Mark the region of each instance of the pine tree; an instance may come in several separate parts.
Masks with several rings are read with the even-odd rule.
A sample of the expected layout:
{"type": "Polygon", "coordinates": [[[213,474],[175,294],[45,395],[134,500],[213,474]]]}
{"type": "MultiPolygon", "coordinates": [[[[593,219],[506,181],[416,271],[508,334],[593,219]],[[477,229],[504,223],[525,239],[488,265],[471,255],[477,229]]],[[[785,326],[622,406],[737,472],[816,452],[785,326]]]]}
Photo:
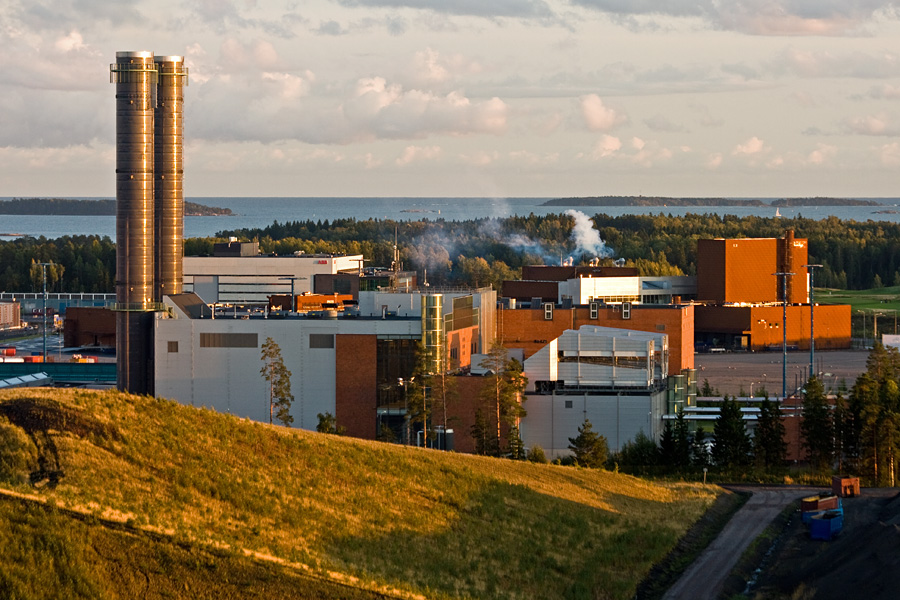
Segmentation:
{"type": "Polygon", "coordinates": [[[487,408],[494,419],[493,423],[495,436],[492,446],[499,450],[501,446],[501,426],[504,422],[509,426],[517,426],[520,419],[527,414],[521,403],[522,394],[527,384],[527,379],[524,374],[522,365],[519,361],[509,358],[506,348],[499,341],[495,341],[492,345],[489,353],[479,365],[489,372],[481,389],[479,396],[486,409],[483,416],[487,414],[487,408]]]}
{"type": "Polygon", "coordinates": [[[680,468],[689,467],[691,460],[691,437],[686,419],[683,410],[679,410],[676,416],[675,423],[673,430],[674,436],[674,465],[680,468]]]}
{"type": "Polygon", "coordinates": [[[510,427],[507,437],[507,450],[506,454],[510,459],[517,460],[526,460],[526,454],[525,447],[520,434],[518,426],[514,425],[510,427]]]}
{"type": "Polygon", "coordinates": [[[576,463],[581,466],[589,468],[603,468],[606,462],[608,455],[608,444],[605,437],[593,431],[591,422],[586,418],[583,423],[578,429],[578,435],[574,438],[568,438],[570,443],[569,449],[573,451],[576,463]]]}
{"type": "Polygon", "coordinates": [[[714,438],[712,450],[712,459],[718,467],[730,468],[746,465],[749,461],[750,449],[751,445],[739,405],[735,398],[730,398],[726,395],[721,403],[719,415],[715,422],[714,429],[714,438]]]}
{"type": "Polygon", "coordinates": [[[318,423],[316,428],[317,432],[339,435],[343,435],[345,432],[345,428],[338,425],[335,417],[329,412],[317,414],[318,423]]]}
{"type": "Polygon", "coordinates": [[[802,406],[802,421],[800,425],[800,430],[803,446],[807,452],[807,458],[814,469],[830,467],[833,459],[834,447],[834,431],[832,418],[822,384],[817,377],[813,377],[808,380],[802,406]]]}
{"type": "Polygon", "coordinates": [[[671,466],[675,464],[676,447],[675,442],[674,429],[671,421],[667,419],[664,423],[663,430],[658,448],[658,453],[657,464],[665,466],[671,466]]]}
{"type": "Polygon", "coordinates": [[[706,432],[701,425],[695,430],[692,442],[692,464],[701,467],[708,467],[710,463],[710,454],[707,442],[706,432]]]}
{"type": "Polygon", "coordinates": [[[760,412],[753,440],[754,452],[757,464],[766,468],[783,465],[786,456],[787,446],[785,439],[785,429],[782,419],[782,414],[779,405],[769,400],[766,394],[763,401],[759,406],[760,412]]]}
{"type": "Polygon", "coordinates": [[[262,346],[261,359],[264,363],[259,372],[269,384],[269,410],[270,424],[276,419],[286,426],[290,426],[294,420],[290,413],[290,409],[294,398],[291,392],[290,372],[284,365],[280,347],[271,337],[267,337],[262,346]]]}

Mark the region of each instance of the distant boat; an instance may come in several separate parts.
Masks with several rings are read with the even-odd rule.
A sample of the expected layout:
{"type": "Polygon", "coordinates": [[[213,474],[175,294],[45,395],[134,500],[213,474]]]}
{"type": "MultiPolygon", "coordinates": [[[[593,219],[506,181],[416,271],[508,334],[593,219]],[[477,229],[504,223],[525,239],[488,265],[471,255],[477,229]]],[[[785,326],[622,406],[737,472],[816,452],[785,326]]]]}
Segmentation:
{"type": "Polygon", "coordinates": [[[781,217],[780,210],[777,206],[776,209],[775,217],[781,217]]]}

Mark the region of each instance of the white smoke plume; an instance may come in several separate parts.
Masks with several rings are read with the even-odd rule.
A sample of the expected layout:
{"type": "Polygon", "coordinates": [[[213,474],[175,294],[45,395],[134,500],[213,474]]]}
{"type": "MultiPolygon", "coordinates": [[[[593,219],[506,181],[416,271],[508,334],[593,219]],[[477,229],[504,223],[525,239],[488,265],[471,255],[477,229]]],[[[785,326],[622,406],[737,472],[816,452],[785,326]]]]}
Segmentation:
{"type": "Polygon", "coordinates": [[[576,247],[576,253],[580,252],[593,258],[598,257],[602,258],[612,255],[612,251],[606,246],[605,242],[601,239],[598,231],[593,228],[593,223],[587,215],[577,210],[567,210],[566,214],[574,219],[575,223],[572,232],[571,237],[576,247]]]}

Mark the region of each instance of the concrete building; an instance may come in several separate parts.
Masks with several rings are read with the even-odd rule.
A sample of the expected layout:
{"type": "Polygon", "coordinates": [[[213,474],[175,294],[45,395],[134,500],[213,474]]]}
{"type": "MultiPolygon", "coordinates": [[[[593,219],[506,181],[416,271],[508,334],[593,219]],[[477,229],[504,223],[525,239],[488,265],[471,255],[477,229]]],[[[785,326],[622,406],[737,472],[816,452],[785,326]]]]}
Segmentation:
{"type": "Polygon", "coordinates": [[[21,327],[21,307],[18,301],[0,301],[0,330],[7,329],[15,329],[21,327]]]}
{"type": "Polygon", "coordinates": [[[362,292],[357,314],[325,318],[297,314],[277,318],[258,315],[229,318],[216,317],[200,297],[190,292],[165,298],[168,311],[158,314],[154,324],[156,395],[261,421],[269,421],[268,386],[260,374],[262,343],[270,336],[280,347],[285,365],[292,374],[292,391],[295,398],[291,411],[295,426],[313,430],[318,423],[317,413],[331,413],[350,436],[375,439],[379,425],[390,428],[400,437],[407,412],[401,379],[409,379],[415,366],[416,349],[420,341],[435,348],[434,352],[450,354],[455,347],[461,367],[492,340],[488,323],[493,325],[496,296],[492,290],[427,290],[405,293],[362,292]]]}
{"type": "MultiPolygon", "coordinates": [[[[267,305],[269,296],[313,292],[313,281],[317,275],[333,275],[343,271],[356,271],[363,259],[362,255],[324,254],[300,254],[289,256],[272,256],[236,253],[205,257],[193,256],[184,257],[184,291],[197,293],[206,303],[249,304],[267,305]]],[[[233,247],[243,247],[249,244],[235,243],[233,247]]]]}
{"type": "Polygon", "coordinates": [[[595,431],[606,437],[611,451],[617,451],[641,431],[653,439],[658,439],[667,401],[668,337],[662,333],[648,333],[604,327],[585,325],[576,329],[567,330],[525,361],[525,373],[528,378],[525,403],[527,414],[521,421],[520,430],[526,447],[540,445],[551,459],[570,454],[569,439],[578,436],[578,429],[586,419],[590,420],[595,431]]]}

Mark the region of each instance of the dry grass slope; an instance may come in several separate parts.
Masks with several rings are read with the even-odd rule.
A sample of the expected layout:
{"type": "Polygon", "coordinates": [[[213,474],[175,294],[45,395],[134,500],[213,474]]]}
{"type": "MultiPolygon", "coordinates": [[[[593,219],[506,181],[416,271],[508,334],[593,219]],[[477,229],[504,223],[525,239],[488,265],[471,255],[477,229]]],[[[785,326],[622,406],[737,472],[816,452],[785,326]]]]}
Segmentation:
{"type": "Polygon", "coordinates": [[[658,484],[619,474],[436,452],[275,427],[151,398],[93,391],[29,389],[0,392],[0,479],[8,490],[37,495],[55,505],[117,519],[194,544],[242,549],[307,566],[313,573],[336,573],[369,589],[396,589],[436,598],[631,598],[639,581],[714,500],[717,488],[691,484],[658,484]]]}

